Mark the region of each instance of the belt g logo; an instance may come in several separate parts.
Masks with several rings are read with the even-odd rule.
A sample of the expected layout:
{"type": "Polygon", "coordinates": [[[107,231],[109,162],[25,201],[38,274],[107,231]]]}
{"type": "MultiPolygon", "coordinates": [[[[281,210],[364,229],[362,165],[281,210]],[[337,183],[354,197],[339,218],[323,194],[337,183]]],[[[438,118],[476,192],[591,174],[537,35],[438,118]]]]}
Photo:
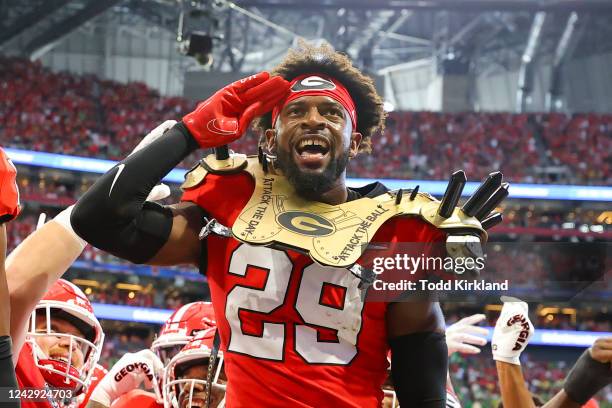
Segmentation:
{"type": "Polygon", "coordinates": [[[298,211],[289,211],[278,214],[277,221],[280,225],[289,230],[303,235],[312,236],[326,236],[331,234],[335,231],[335,227],[330,221],[323,217],[315,214],[298,211]]]}

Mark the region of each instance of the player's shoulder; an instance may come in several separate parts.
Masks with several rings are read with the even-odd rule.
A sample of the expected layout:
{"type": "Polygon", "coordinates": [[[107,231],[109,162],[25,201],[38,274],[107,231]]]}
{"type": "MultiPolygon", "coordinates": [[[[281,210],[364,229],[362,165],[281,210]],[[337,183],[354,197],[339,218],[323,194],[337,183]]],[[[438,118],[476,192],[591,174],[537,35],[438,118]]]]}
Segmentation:
{"type": "Polygon", "coordinates": [[[251,157],[241,154],[231,154],[228,159],[220,160],[215,157],[215,155],[210,155],[202,159],[186,173],[185,180],[181,186],[183,193],[182,201],[191,201],[196,202],[205,196],[207,202],[226,199],[230,195],[234,197],[251,194],[254,188],[255,183],[252,176],[246,170],[250,161],[257,160],[257,157],[251,157]]]}
{"type": "Polygon", "coordinates": [[[185,175],[185,179],[181,186],[184,191],[197,188],[209,179],[213,179],[242,174],[247,167],[250,159],[254,158],[242,154],[232,153],[225,159],[219,159],[213,154],[208,155],[197,162],[185,175]]]}
{"type": "MultiPolygon", "coordinates": [[[[418,242],[443,240],[445,236],[444,232],[432,224],[426,221],[421,217],[416,217],[413,215],[399,215],[388,220],[380,229],[380,234],[385,235],[385,240],[393,241],[418,242]]],[[[410,200],[416,203],[412,205],[427,205],[431,202],[438,202],[435,198],[429,194],[424,192],[420,192],[418,186],[414,189],[407,188],[392,191],[384,184],[380,182],[374,182],[361,187],[351,189],[363,197],[375,198],[384,194],[390,194],[397,198],[399,197],[398,201],[405,200],[410,200]]]]}

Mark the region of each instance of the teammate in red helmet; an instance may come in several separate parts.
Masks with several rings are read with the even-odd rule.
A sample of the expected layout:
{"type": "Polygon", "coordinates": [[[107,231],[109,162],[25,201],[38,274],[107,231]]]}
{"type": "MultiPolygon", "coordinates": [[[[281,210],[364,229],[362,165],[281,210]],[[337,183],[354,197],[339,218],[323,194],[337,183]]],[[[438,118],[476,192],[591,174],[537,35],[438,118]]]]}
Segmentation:
{"type": "Polygon", "coordinates": [[[215,358],[214,367],[211,367],[210,360],[213,349],[216,327],[212,327],[196,335],[177,355],[173,357],[166,369],[164,379],[164,387],[163,394],[165,408],[189,408],[193,406],[207,406],[207,400],[206,387],[211,387],[209,407],[214,408],[220,408],[225,406],[225,385],[227,381],[223,368],[223,353],[219,352],[215,358]],[[210,384],[207,385],[209,371],[210,367],[215,371],[210,374],[210,384]]]}
{"type": "Polygon", "coordinates": [[[96,388],[93,392],[88,407],[93,408],[147,407],[152,408],[163,407],[163,373],[174,356],[180,352],[198,333],[212,328],[216,328],[212,304],[208,302],[199,301],[186,304],[174,311],[161,328],[159,335],[153,342],[151,349],[142,350],[136,353],[129,353],[125,355],[111,368],[110,373],[96,388]],[[125,370],[129,370],[127,375],[120,374],[125,370]]]}
{"type": "MultiPolygon", "coordinates": [[[[75,234],[70,224],[71,205],[30,235],[13,250],[6,260],[7,279],[10,302],[10,311],[12,346],[12,355],[20,388],[31,387],[42,390],[60,386],[65,392],[52,394],[44,400],[22,400],[22,407],[53,407],[85,405],[103,338],[102,330],[92,311],[91,305],[81,290],[69,282],[59,279],[81,253],[87,243],[75,234]]],[[[159,137],[176,122],[168,121],[159,126],[143,139],[136,149],[140,149],[159,137]]],[[[168,195],[167,187],[155,186],[147,199],[159,199],[168,195]]],[[[5,213],[14,217],[15,208],[5,213]]],[[[2,156],[0,162],[5,165],[6,158],[2,156]]],[[[8,187],[1,192],[6,193],[10,191],[8,187]]]]}

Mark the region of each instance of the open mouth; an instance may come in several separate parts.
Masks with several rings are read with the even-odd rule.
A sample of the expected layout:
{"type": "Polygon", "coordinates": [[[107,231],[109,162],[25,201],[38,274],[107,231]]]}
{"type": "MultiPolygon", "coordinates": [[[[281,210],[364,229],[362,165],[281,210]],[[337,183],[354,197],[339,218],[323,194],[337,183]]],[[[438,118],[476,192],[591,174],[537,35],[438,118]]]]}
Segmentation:
{"type": "Polygon", "coordinates": [[[306,135],[302,137],[295,143],[294,148],[298,161],[303,165],[310,168],[317,168],[322,166],[326,157],[328,156],[331,150],[329,141],[324,137],[317,135],[306,135]]]}
{"type": "Polygon", "coordinates": [[[58,355],[52,355],[51,354],[50,359],[62,362],[68,365],[70,365],[71,364],[67,357],[68,356],[58,355]]]}

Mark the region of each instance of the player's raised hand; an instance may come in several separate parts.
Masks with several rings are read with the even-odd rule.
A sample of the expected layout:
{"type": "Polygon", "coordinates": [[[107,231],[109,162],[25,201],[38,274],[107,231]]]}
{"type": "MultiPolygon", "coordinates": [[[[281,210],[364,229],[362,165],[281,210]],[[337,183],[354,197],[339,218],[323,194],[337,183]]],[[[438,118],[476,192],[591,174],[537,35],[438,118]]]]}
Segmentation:
{"type": "Polygon", "coordinates": [[[127,353],[114,365],[108,373],[98,384],[92,393],[90,399],[108,407],[118,398],[122,395],[132,390],[137,388],[144,383],[146,389],[151,389],[156,381],[160,377],[164,367],[163,364],[155,354],[149,348],[135,353],[127,353]]]}
{"type": "Polygon", "coordinates": [[[0,148],[0,223],[4,223],[10,221],[19,215],[20,210],[19,193],[16,178],[17,170],[2,148],[0,148]]]}
{"type": "Polygon", "coordinates": [[[501,313],[494,330],[492,338],[492,352],[494,360],[520,365],[520,355],[527,345],[534,332],[534,327],[528,316],[528,303],[512,298],[503,299],[504,303],[501,313]]]}
{"type": "Polygon", "coordinates": [[[589,350],[592,359],[601,363],[612,363],[612,337],[603,337],[597,339],[589,350]]]}
{"type": "Polygon", "coordinates": [[[480,336],[485,336],[489,333],[486,328],[475,326],[486,318],[484,314],[476,314],[464,318],[458,321],[446,329],[446,340],[449,356],[456,352],[464,354],[477,354],[481,352],[480,348],[475,346],[484,346],[487,342],[486,338],[480,336]]]}
{"type": "Polygon", "coordinates": [[[218,147],[238,139],[247,129],[250,123],[254,118],[272,110],[274,106],[289,90],[289,82],[278,76],[270,77],[268,72],[261,72],[235,82],[221,89],[208,99],[197,106],[196,110],[183,117],[182,121],[202,148],[218,147]]]}

